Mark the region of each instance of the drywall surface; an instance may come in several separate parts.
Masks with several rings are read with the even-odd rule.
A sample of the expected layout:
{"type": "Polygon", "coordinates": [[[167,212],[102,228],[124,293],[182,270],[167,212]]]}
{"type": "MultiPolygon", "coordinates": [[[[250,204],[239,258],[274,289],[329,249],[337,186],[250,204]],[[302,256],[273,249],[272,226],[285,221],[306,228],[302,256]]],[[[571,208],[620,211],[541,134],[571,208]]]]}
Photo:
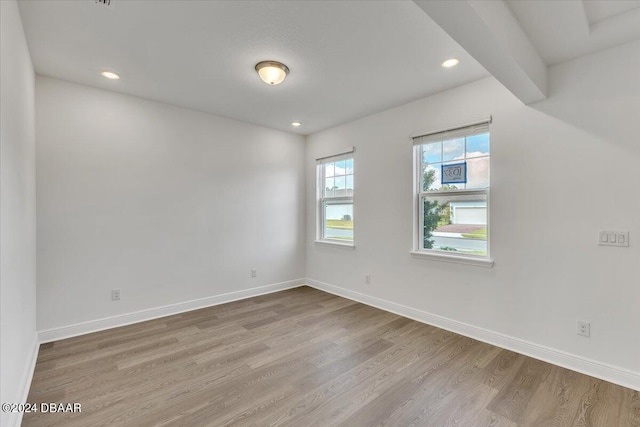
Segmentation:
{"type": "Polygon", "coordinates": [[[312,279],[464,323],[640,375],[640,197],[638,124],[640,120],[640,44],[635,42],[550,68],[550,99],[526,107],[491,77],[307,137],[307,277],[312,279]],[[413,157],[410,135],[419,130],[436,129],[492,115],[491,156],[490,233],[493,269],[411,257],[413,241],[413,157]],[[315,160],[348,146],[355,146],[355,250],[315,244],[316,203],[315,160]],[[598,246],[599,230],[630,231],[630,246],[626,248],[598,246]],[[591,338],[576,335],[576,320],[591,321],[591,338]],[[364,285],[365,275],[371,275],[371,284],[364,285]]]}
{"type": "Polygon", "coordinates": [[[36,82],[36,106],[38,234],[38,331],[252,288],[304,277],[304,149],[304,137],[151,101],[37,75],[36,82]],[[121,289],[121,301],[111,301],[111,289],[121,289]],[[251,278],[251,269],[257,269],[257,277],[251,278]]]}
{"type": "MultiPolygon", "coordinates": [[[[18,403],[22,399],[29,378],[36,337],[36,218],[34,108],[34,72],[25,38],[16,1],[1,1],[0,6],[0,41],[1,45],[0,70],[0,236],[0,284],[1,348],[0,352],[1,382],[1,402],[18,403]]],[[[16,423],[17,414],[3,412],[1,416],[2,426],[16,423]]]]}

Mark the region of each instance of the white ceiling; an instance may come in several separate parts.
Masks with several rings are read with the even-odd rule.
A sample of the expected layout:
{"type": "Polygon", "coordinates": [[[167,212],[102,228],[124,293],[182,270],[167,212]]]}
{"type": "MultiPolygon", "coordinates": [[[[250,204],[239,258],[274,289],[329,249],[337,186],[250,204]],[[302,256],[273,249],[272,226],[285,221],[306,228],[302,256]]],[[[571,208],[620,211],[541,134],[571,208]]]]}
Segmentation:
{"type": "Polygon", "coordinates": [[[94,0],[18,1],[35,69],[38,73],[207,112],[265,126],[305,134],[309,134],[487,76],[489,71],[525,104],[546,98],[547,66],[640,38],[640,0],[569,0],[367,1],[263,1],[111,0],[111,6],[100,5],[94,0]],[[253,65],[264,60],[277,60],[286,63],[292,71],[283,84],[270,87],[259,80],[253,65]],[[452,56],[462,60],[457,68],[445,70],[439,64],[452,56]],[[117,81],[108,81],[99,75],[102,70],[116,71],[123,77],[117,81]],[[295,129],[289,124],[300,120],[304,125],[295,129]]]}
{"type": "Polygon", "coordinates": [[[41,74],[152,99],[274,128],[308,134],[484,77],[489,74],[411,1],[339,2],[305,2],[137,1],[113,0],[109,7],[86,0],[67,1],[19,1],[20,10],[35,70],[41,74]],[[269,86],[259,80],[253,66],[261,60],[278,60],[289,66],[291,73],[282,85],[269,86]],[[446,70],[439,65],[450,56],[462,60],[457,68],[446,70]],[[101,70],[112,70],[122,75],[119,81],[108,81],[99,75],[101,70]],[[304,124],[297,130],[289,125],[296,119],[304,124]]]}
{"type": "Polygon", "coordinates": [[[592,25],[605,20],[640,7],[640,2],[636,0],[618,0],[614,1],[588,0],[582,0],[589,24],[592,25]]]}
{"type": "Polygon", "coordinates": [[[640,39],[640,0],[569,0],[553,1],[531,0],[507,0],[507,4],[514,16],[533,43],[544,61],[549,65],[566,61],[593,52],[640,39]]]}

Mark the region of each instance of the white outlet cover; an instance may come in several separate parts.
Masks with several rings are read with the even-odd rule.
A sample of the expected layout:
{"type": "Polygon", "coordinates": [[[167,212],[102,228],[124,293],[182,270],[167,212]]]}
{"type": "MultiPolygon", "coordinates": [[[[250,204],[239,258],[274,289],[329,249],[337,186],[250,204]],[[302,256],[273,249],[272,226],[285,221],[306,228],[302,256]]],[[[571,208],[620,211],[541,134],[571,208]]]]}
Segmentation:
{"type": "Polygon", "coordinates": [[[590,337],[590,322],[581,321],[577,321],[577,334],[582,336],[589,337],[590,337]]]}

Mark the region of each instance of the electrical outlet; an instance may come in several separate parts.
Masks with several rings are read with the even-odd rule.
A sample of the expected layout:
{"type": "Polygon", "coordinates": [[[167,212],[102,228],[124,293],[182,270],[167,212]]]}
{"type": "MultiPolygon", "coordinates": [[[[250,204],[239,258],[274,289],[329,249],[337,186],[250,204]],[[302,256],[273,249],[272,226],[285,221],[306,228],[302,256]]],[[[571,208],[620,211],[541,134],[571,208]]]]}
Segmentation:
{"type": "Polygon", "coordinates": [[[255,269],[251,269],[251,276],[252,278],[256,278],[257,276],[257,270],[255,269]]]}
{"type": "Polygon", "coordinates": [[[364,283],[368,285],[372,284],[371,283],[371,276],[367,274],[368,275],[365,275],[364,283]]]}
{"type": "Polygon", "coordinates": [[[577,334],[582,336],[589,337],[590,337],[590,323],[588,322],[582,321],[578,321],[577,324],[577,334]]]}
{"type": "Polygon", "coordinates": [[[111,290],[111,299],[112,301],[116,301],[121,299],[121,293],[120,289],[115,289],[111,290]]]}

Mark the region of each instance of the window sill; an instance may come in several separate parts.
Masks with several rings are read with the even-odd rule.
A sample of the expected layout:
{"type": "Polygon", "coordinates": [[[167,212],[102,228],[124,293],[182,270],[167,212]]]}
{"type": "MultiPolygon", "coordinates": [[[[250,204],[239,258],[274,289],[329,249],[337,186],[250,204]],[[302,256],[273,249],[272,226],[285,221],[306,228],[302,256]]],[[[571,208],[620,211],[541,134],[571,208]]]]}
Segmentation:
{"type": "Polygon", "coordinates": [[[340,247],[350,249],[354,249],[356,244],[352,243],[346,243],[337,241],[321,240],[315,240],[315,243],[318,244],[322,245],[340,247]]]}
{"type": "Polygon", "coordinates": [[[494,266],[494,261],[490,259],[478,258],[473,257],[459,256],[444,254],[434,253],[419,251],[411,251],[410,253],[412,257],[453,263],[464,264],[482,267],[490,268],[494,266]]]}

